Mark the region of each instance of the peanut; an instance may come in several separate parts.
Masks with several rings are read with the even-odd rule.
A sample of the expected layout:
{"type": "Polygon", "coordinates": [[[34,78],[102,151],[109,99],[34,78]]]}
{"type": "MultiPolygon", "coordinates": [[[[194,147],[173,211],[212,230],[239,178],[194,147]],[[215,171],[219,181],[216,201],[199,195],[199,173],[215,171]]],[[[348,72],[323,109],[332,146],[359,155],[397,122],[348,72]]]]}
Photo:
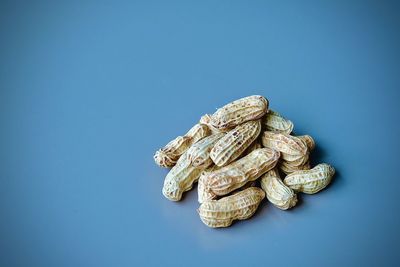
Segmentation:
{"type": "Polygon", "coordinates": [[[226,132],[232,129],[232,128],[219,129],[215,127],[211,124],[211,116],[213,116],[209,114],[205,114],[200,118],[199,123],[207,125],[213,134],[224,132],[226,132]]]}
{"type": "MultiPolygon", "coordinates": [[[[208,200],[216,199],[218,196],[210,190],[207,186],[207,177],[211,172],[221,168],[215,165],[214,166],[210,168],[203,171],[198,181],[198,201],[200,204],[208,200]]],[[[249,181],[243,186],[239,189],[237,189],[231,192],[231,194],[234,194],[242,190],[246,189],[250,187],[257,187],[257,181],[249,181]]]]}
{"type": "Polygon", "coordinates": [[[207,186],[206,181],[207,183],[207,178],[210,173],[218,169],[219,167],[215,165],[213,165],[213,166],[203,171],[200,176],[198,182],[198,201],[199,203],[203,203],[205,201],[214,199],[218,196],[212,192],[207,186]]]}
{"type": "Polygon", "coordinates": [[[299,139],[303,140],[306,144],[310,152],[311,151],[315,148],[315,142],[313,138],[309,135],[301,135],[303,136],[298,136],[299,139]]]}
{"type": "MultiPolygon", "coordinates": [[[[304,135],[302,136],[289,136],[290,140],[297,142],[295,143],[303,142],[303,147],[306,147],[306,152],[301,156],[285,155],[285,157],[281,159],[280,164],[279,162],[279,167],[284,173],[289,174],[296,171],[301,170],[306,170],[310,169],[309,157],[310,151],[311,150],[315,147],[315,143],[312,137],[308,135],[304,135]]],[[[284,152],[282,152],[283,156],[284,152]]]]}
{"type": "Polygon", "coordinates": [[[206,124],[196,124],[183,136],[179,136],[173,140],[169,142],[166,146],[158,150],[154,155],[154,159],[157,164],[162,167],[173,167],[176,163],[181,155],[193,144],[205,137],[211,134],[211,131],[206,124]]]}
{"type": "Polygon", "coordinates": [[[214,146],[225,134],[223,133],[216,133],[204,138],[191,146],[188,150],[187,152],[190,159],[192,163],[192,166],[197,167],[202,167],[206,168],[212,164],[213,164],[213,162],[210,157],[210,154],[211,150],[214,146]]]}
{"type": "Polygon", "coordinates": [[[250,146],[253,141],[257,138],[260,133],[261,129],[261,125],[259,120],[255,121],[249,121],[240,125],[236,127],[219,140],[212,149],[210,155],[211,158],[216,165],[221,166],[228,164],[237,158],[243,153],[246,148],[250,146]]]}
{"type": "Polygon", "coordinates": [[[165,197],[172,201],[179,201],[182,197],[183,192],[190,190],[192,187],[194,182],[198,179],[200,175],[204,168],[193,167],[190,159],[186,151],[179,159],[174,167],[170,170],[165,179],[163,188],[162,192],[165,197]]]}
{"type": "Polygon", "coordinates": [[[262,96],[257,95],[253,95],[232,102],[218,109],[211,117],[211,124],[216,128],[220,129],[224,129],[234,127],[247,121],[259,119],[267,113],[268,109],[268,100],[262,96]]]}
{"type": "Polygon", "coordinates": [[[278,132],[282,133],[289,134],[292,132],[294,125],[291,121],[286,119],[277,112],[273,111],[274,110],[269,110],[267,114],[263,117],[262,122],[265,129],[265,130],[270,131],[278,132]]]}
{"type": "Polygon", "coordinates": [[[207,188],[215,194],[219,196],[225,195],[241,187],[250,181],[254,181],[266,172],[275,167],[280,155],[278,151],[268,148],[254,150],[254,151],[242,158],[228,165],[210,173],[206,179],[207,188]]]}
{"type": "Polygon", "coordinates": [[[261,179],[261,187],[265,192],[268,200],[275,206],[280,209],[285,210],[289,209],[296,205],[297,201],[297,195],[293,191],[293,190],[284,184],[279,175],[279,172],[275,169],[273,169],[264,174],[261,179]]]}
{"type": "Polygon", "coordinates": [[[265,131],[262,135],[262,142],[263,146],[275,149],[281,152],[281,156],[283,160],[292,161],[297,160],[305,156],[308,152],[308,148],[305,142],[297,137],[286,134],[281,133],[277,133],[269,131],[265,131]]]}
{"type": "Polygon", "coordinates": [[[325,188],[330,182],[336,170],[331,166],[327,164],[323,163],[324,164],[319,164],[310,170],[297,171],[290,174],[285,177],[284,182],[285,184],[294,190],[297,191],[309,194],[313,194],[318,192],[325,188]]]}
{"type": "Polygon", "coordinates": [[[210,200],[206,201],[200,205],[198,212],[203,223],[210,227],[216,228],[217,227],[227,227],[231,225],[234,220],[244,220],[250,218],[254,214],[262,200],[266,197],[264,191],[259,188],[255,187],[251,187],[244,190],[233,195],[222,198],[218,200],[210,200]]]}

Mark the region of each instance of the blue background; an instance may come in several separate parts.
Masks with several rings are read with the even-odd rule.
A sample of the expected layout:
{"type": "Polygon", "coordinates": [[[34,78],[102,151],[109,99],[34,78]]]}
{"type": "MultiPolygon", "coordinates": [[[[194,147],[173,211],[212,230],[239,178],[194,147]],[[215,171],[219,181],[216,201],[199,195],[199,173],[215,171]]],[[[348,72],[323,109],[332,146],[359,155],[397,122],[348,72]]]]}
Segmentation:
{"type": "Polygon", "coordinates": [[[145,1],[138,2],[92,1],[17,2],[0,3],[0,118],[1,122],[0,177],[0,266],[133,266],[154,265],[175,266],[234,266],[244,264],[248,266],[357,266],[395,266],[399,250],[399,150],[400,22],[398,5],[388,1],[145,1]],[[291,211],[280,211],[265,201],[253,219],[236,223],[231,228],[215,230],[202,225],[195,210],[198,206],[196,190],[190,191],[180,203],[169,202],[160,193],[167,170],[156,167],[152,158],[154,151],[178,135],[185,133],[201,116],[230,101],[250,94],[262,94],[268,98],[272,107],[294,121],[296,134],[312,134],[318,146],[313,158],[314,162],[329,162],[338,170],[335,180],[327,189],[316,195],[301,196],[301,203],[291,211]]]}

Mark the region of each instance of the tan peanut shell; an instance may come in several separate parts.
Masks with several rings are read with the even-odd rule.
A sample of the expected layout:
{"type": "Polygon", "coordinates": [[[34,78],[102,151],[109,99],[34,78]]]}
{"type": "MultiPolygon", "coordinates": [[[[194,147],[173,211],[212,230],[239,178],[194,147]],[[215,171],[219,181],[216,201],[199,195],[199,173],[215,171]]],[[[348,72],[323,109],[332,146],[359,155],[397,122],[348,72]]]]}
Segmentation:
{"type": "Polygon", "coordinates": [[[224,133],[217,133],[206,137],[194,144],[187,150],[188,156],[191,161],[192,166],[197,167],[201,167],[206,168],[212,164],[213,164],[213,162],[210,157],[210,153],[212,148],[214,147],[215,143],[225,135],[224,133]]]}
{"type": "MultiPolygon", "coordinates": [[[[303,142],[306,146],[307,147],[307,151],[304,155],[300,156],[285,156],[286,160],[282,159],[279,164],[279,168],[286,174],[288,174],[301,170],[306,170],[310,169],[310,162],[309,158],[310,150],[311,150],[315,147],[315,143],[311,136],[307,135],[302,135],[304,136],[298,136],[297,138],[303,142]]],[[[294,139],[297,137],[293,138],[294,139]]]]}
{"type": "Polygon", "coordinates": [[[205,114],[200,118],[199,123],[204,124],[208,126],[212,133],[213,134],[224,132],[226,132],[232,129],[233,127],[231,128],[219,129],[215,127],[211,124],[211,116],[213,116],[209,114],[205,114]]]}
{"type": "Polygon", "coordinates": [[[281,179],[277,170],[273,169],[264,174],[261,179],[261,188],[265,191],[267,199],[275,206],[280,209],[285,210],[289,209],[296,205],[297,201],[297,196],[292,189],[285,185],[281,179]]]}
{"type": "Polygon", "coordinates": [[[211,131],[206,124],[196,124],[183,136],[179,136],[173,140],[169,142],[166,146],[158,150],[154,155],[154,159],[157,164],[162,167],[173,167],[176,163],[181,155],[193,144],[205,137],[211,134],[211,131]]]}
{"type": "Polygon", "coordinates": [[[201,174],[198,181],[198,201],[199,203],[203,203],[205,201],[214,199],[218,196],[212,192],[208,187],[206,183],[207,181],[208,175],[212,172],[220,168],[221,167],[215,166],[217,165],[212,165],[212,166],[204,170],[201,174]]]}
{"type": "Polygon", "coordinates": [[[289,161],[297,160],[302,157],[308,153],[308,148],[305,142],[297,137],[286,134],[269,131],[265,131],[262,135],[261,139],[264,147],[268,147],[280,151],[282,159],[289,161]]]}
{"type": "Polygon", "coordinates": [[[250,96],[236,100],[218,109],[211,117],[211,124],[216,128],[220,129],[224,129],[234,127],[247,121],[259,119],[267,113],[268,109],[268,100],[262,96],[258,95],[250,96]]]}
{"type": "MultiPolygon", "coordinates": [[[[218,196],[209,189],[207,185],[207,179],[209,174],[214,171],[220,168],[219,166],[213,165],[212,167],[207,169],[202,172],[198,181],[198,201],[200,204],[208,200],[216,199],[218,196]]],[[[241,190],[248,189],[246,188],[252,187],[256,187],[257,185],[257,181],[250,181],[243,185],[242,187],[231,192],[231,194],[234,194],[241,190]]]]}
{"type": "Polygon", "coordinates": [[[275,167],[280,155],[278,151],[268,148],[261,148],[254,151],[242,158],[228,165],[210,173],[207,177],[206,182],[209,189],[215,194],[220,196],[225,195],[241,187],[250,181],[254,181],[266,172],[275,167]]]}
{"type": "Polygon", "coordinates": [[[270,109],[267,114],[263,117],[262,122],[263,126],[265,130],[289,134],[293,131],[294,125],[292,121],[286,119],[277,112],[274,111],[270,109]]]}
{"type": "Polygon", "coordinates": [[[309,194],[313,194],[318,192],[326,187],[330,182],[335,172],[333,167],[327,164],[323,163],[324,164],[319,164],[310,170],[306,170],[294,172],[286,176],[284,180],[285,184],[294,190],[309,194]]]}
{"type": "Polygon", "coordinates": [[[203,169],[192,166],[191,161],[186,152],[181,156],[176,164],[169,172],[166,177],[164,181],[164,185],[162,191],[163,195],[167,198],[172,201],[178,201],[182,198],[182,194],[186,191],[191,190],[193,183],[197,181],[203,169]]]}
{"type": "Polygon", "coordinates": [[[233,161],[241,155],[251,144],[258,136],[261,130],[261,124],[259,120],[255,121],[249,121],[242,124],[236,127],[230,131],[217,142],[211,151],[210,156],[214,163],[219,166],[223,166],[228,164],[233,161]]]}
{"type": "Polygon", "coordinates": [[[311,151],[315,148],[315,142],[313,138],[309,135],[301,135],[303,136],[298,136],[299,139],[303,140],[306,144],[310,152],[311,151]]]}
{"type": "Polygon", "coordinates": [[[254,214],[262,200],[266,197],[264,191],[259,188],[255,187],[250,187],[233,195],[222,198],[218,200],[212,200],[206,201],[200,205],[198,212],[203,223],[210,227],[216,228],[217,227],[227,227],[231,225],[234,220],[242,220],[250,218],[254,214]]]}

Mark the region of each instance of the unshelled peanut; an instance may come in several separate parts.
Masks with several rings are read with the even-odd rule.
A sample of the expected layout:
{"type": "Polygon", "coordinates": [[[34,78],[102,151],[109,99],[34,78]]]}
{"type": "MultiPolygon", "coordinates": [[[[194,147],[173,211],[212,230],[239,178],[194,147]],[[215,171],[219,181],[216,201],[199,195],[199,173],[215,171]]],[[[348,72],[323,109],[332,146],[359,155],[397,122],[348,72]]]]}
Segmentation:
{"type": "Polygon", "coordinates": [[[261,148],[254,151],[240,159],[228,165],[210,173],[206,178],[206,186],[215,194],[221,196],[225,195],[241,187],[250,181],[254,181],[266,172],[274,168],[279,158],[280,153],[278,151],[268,148],[261,148]]]}
{"type": "Polygon", "coordinates": [[[195,167],[201,167],[206,168],[212,164],[213,164],[213,162],[210,156],[211,149],[215,146],[214,145],[226,134],[222,133],[217,133],[206,137],[191,146],[187,151],[189,159],[191,160],[191,164],[195,167]]]}
{"type": "Polygon", "coordinates": [[[263,117],[262,122],[264,129],[268,131],[272,131],[282,133],[289,134],[293,131],[294,125],[291,121],[286,119],[277,112],[274,111],[270,109],[267,114],[263,117]]]}
{"type": "Polygon", "coordinates": [[[205,137],[211,134],[211,131],[207,125],[203,124],[196,124],[183,136],[179,136],[173,140],[169,142],[166,146],[160,149],[155,153],[154,158],[156,164],[162,167],[173,167],[176,163],[181,155],[188,150],[190,146],[205,137]]]}
{"type": "Polygon", "coordinates": [[[327,164],[323,163],[324,164],[319,164],[313,168],[309,170],[296,171],[286,176],[284,180],[285,184],[294,190],[297,191],[309,194],[314,194],[320,191],[326,187],[330,183],[333,176],[336,170],[331,166],[327,164]]]}
{"type": "Polygon", "coordinates": [[[240,156],[254,141],[260,133],[261,129],[261,125],[259,120],[254,121],[249,121],[242,124],[236,127],[230,131],[218,141],[212,149],[210,155],[211,158],[214,163],[219,166],[223,166],[228,164],[240,156]]]}
{"type": "Polygon", "coordinates": [[[165,179],[163,188],[162,192],[165,197],[172,201],[178,201],[182,198],[182,194],[192,188],[193,183],[197,181],[203,169],[198,167],[193,167],[190,159],[186,151],[179,159],[175,166],[170,170],[165,179]]]}
{"type": "Polygon", "coordinates": [[[311,151],[315,148],[315,142],[313,138],[309,135],[303,135],[301,136],[297,136],[297,137],[305,142],[310,152],[311,151]]]}
{"type": "Polygon", "coordinates": [[[227,227],[231,225],[234,220],[244,220],[250,218],[254,214],[258,207],[260,203],[265,197],[264,191],[259,188],[255,187],[250,187],[233,195],[222,198],[218,200],[211,200],[203,202],[199,207],[198,212],[203,223],[210,227],[216,228],[217,227],[227,227]]]}
{"type": "Polygon", "coordinates": [[[217,195],[211,191],[208,187],[206,183],[207,181],[208,175],[214,171],[219,170],[217,169],[221,168],[216,165],[212,165],[212,166],[208,168],[203,171],[202,172],[198,180],[198,201],[199,203],[203,203],[205,201],[214,199],[218,196],[217,195]]]}
{"type": "Polygon", "coordinates": [[[211,116],[213,116],[209,114],[205,114],[200,118],[199,123],[207,125],[213,134],[217,133],[226,132],[232,129],[233,127],[221,129],[219,129],[215,127],[211,124],[211,116]]]}
{"type": "Polygon", "coordinates": [[[293,191],[293,190],[284,184],[280,177],[277,169],[273,169],[264,174],[261,179],[261,187],[265,192],[268,200],[275,206],[280,209],[285,210],[289,209],[296,205],[297,201],[297,195],[293,191]]]}
{"type": "Polygon", "coordinates": [[[218,109],[211,117],[211,123],[215,128],[222,129],[231,128],[243,123],[247,121],[259,119],[267,113],[268,109],[268,100],[262,96],[256,95],[246,97],[232,102],[218,109]]]}
{"type": "Polygon", "coordinates": [[[265,131],[262,135],[261,139],[264,147],[268,147],[280,151],[282,159],[289,161],[293,161],[301,158],[308,153],[308,148],[305,142],[297,137],[282,133],[278,133],[270,131],[265,131]]]}

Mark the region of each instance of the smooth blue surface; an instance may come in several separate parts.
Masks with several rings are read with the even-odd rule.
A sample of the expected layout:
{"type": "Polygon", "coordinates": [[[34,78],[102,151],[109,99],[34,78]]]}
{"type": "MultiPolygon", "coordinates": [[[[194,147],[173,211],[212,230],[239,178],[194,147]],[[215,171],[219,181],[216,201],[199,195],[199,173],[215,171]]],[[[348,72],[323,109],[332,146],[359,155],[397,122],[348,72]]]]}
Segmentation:
{"type": "Polygon", "coordinates": [[[0,232],[0,266],[183,266],[189,264],[193,266],[284,266],[397,266],[400,218],[399,213],[399,88],[400,84],[399,41],[399,6],[389,1],[171,1],[116,2],[112,1],[73,1],[37,2],[23,3],[0,3],[0,197],[1,209],[0,232]],[[196,212],[198,206],[196,189],[187,193],[182,202],[172,203],[162,196],[161,189],[167,170],[156,167],[152,158],[154,151],[191,127],[201,116],[230,101],[250,94],[261,94],[269,98],[272,107],[294,121],[296,134],[312,134],[318,145],[313,161],[330,163],[338,170],[335,180],[329,188],[313,196],[301,196],[301,205],[285,213],[264,202],[254,218],[234,224],[230,229],[211,230],[202,224],[196,212]]]}

